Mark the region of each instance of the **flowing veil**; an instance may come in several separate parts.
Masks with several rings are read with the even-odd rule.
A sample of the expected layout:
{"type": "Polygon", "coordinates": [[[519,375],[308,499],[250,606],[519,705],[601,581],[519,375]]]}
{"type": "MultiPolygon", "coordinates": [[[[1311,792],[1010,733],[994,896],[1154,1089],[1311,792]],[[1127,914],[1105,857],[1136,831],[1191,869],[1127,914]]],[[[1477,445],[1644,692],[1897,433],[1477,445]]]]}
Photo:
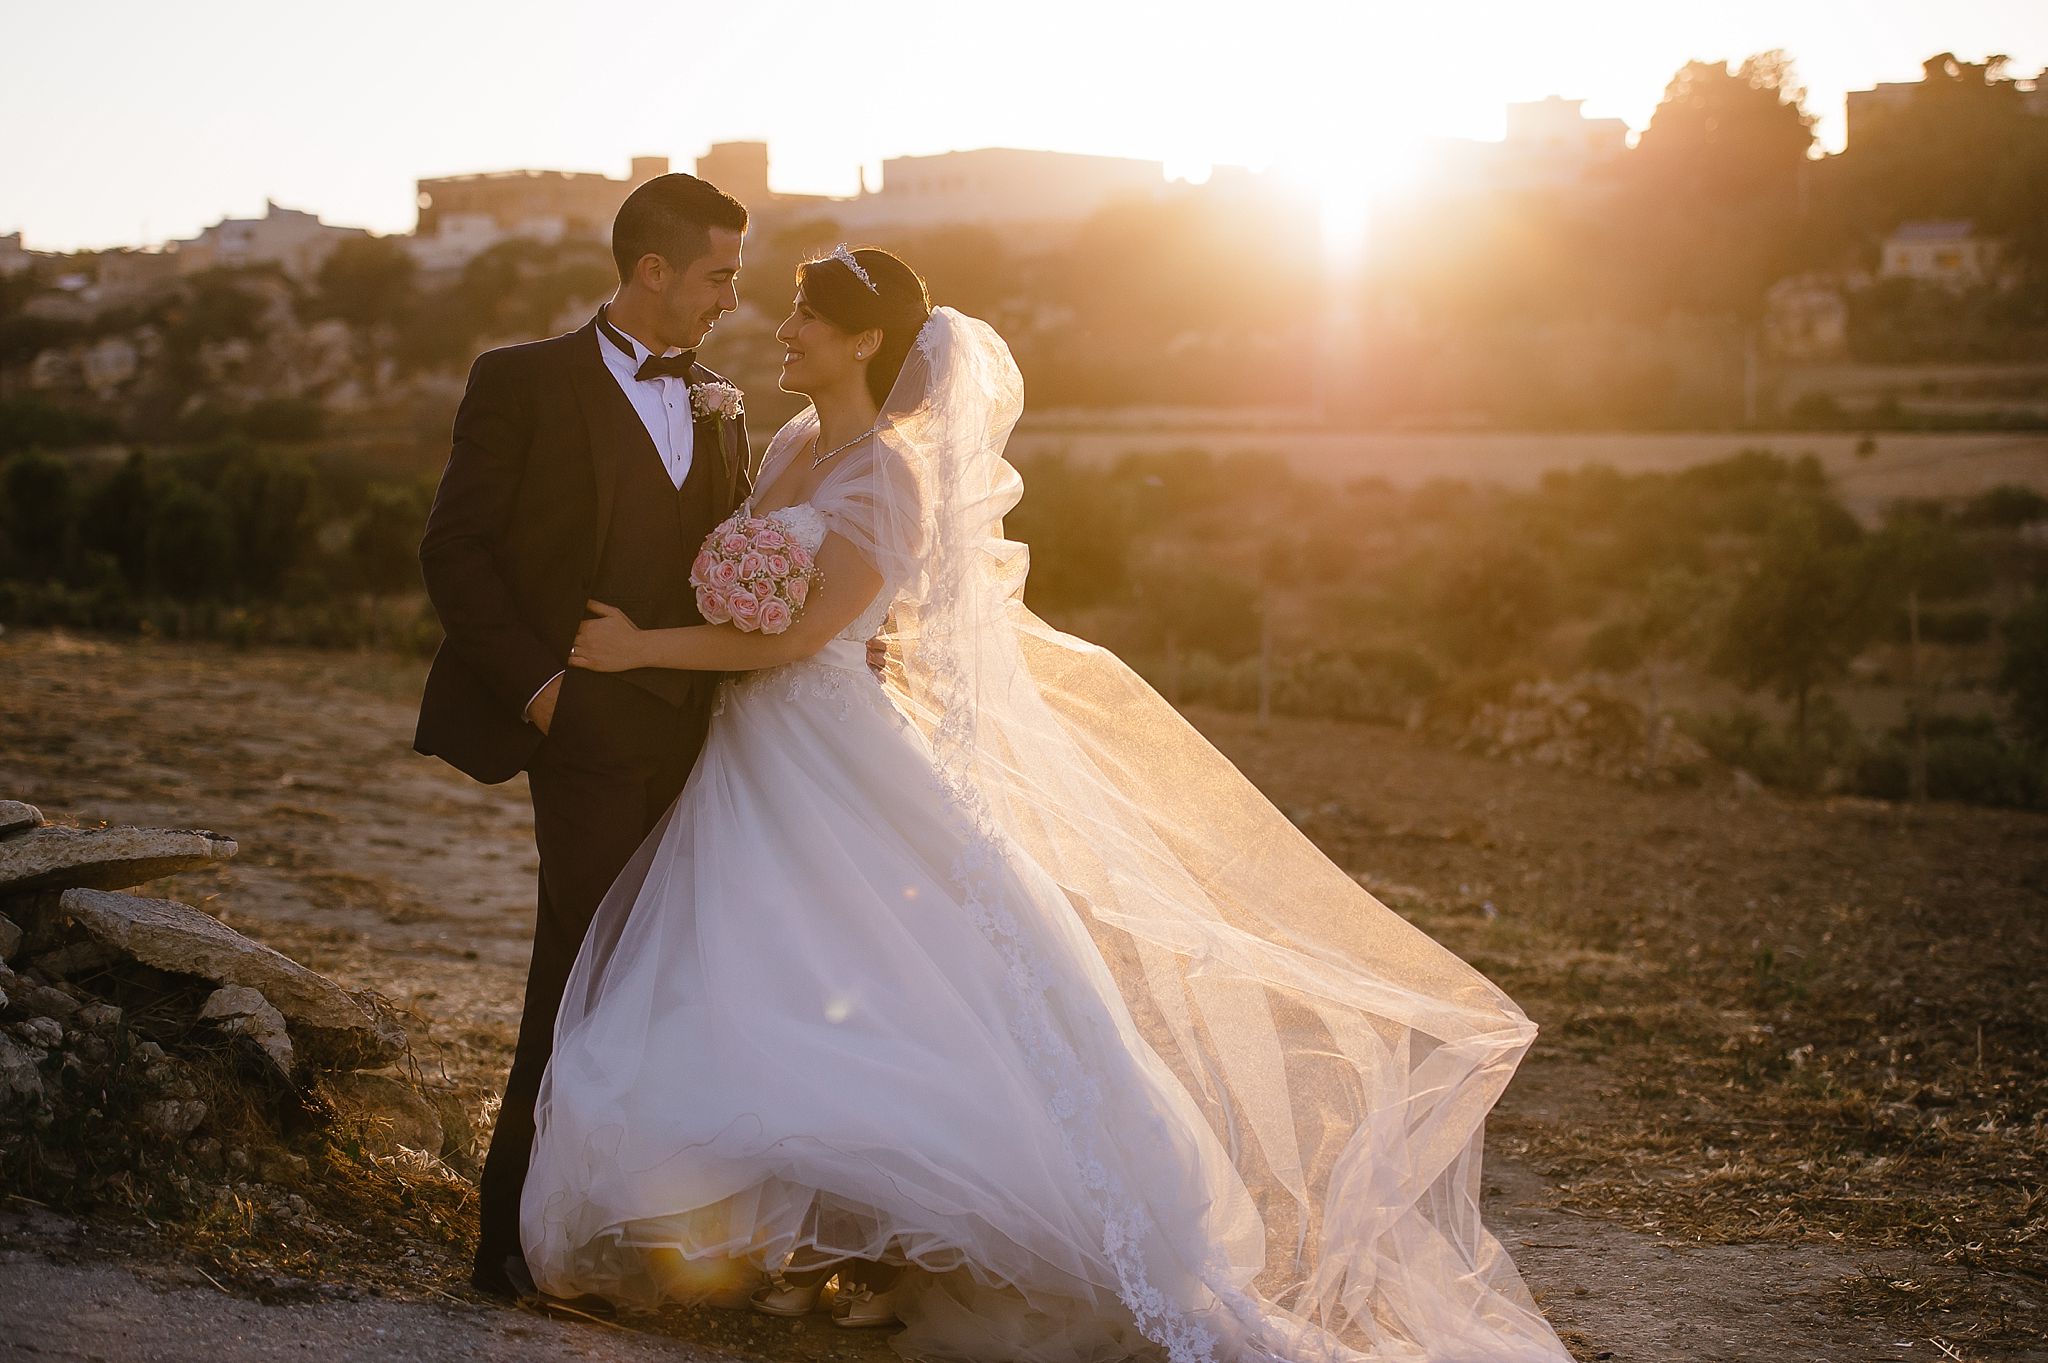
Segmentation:
{"type": "Polygon", "coordinates": [[[973,849],[955,870],[964,902],[998,943],[1017,938],[1015,914],[1072,914],[1107,967],[1089,978],[1177,1080],[1226,1153],[1185,1196],[1206,1211],[1197,1227],[1157,1225],[1099,1157],[1105,1095],[1085,1058],[1043,1031],[1046,981],[1022,954],[1011,962],[1013,994],[1077,1164],[1104,1214],[1106,1251],[1139,1327],[1176,1360],[1210,1357],[1562,1361],[1567,1355],[1479,1214],[1483,1123],[1537,1030],[1503,991],[1366,892],[1322,853],[1158,694],[1109,652],[1046,625],[1022,603],[1028,552],[1002,532],[1023,485],[1003,450],[1022,409],[1022,380],[1005,344],[988,324],[943,307],[934,311],[883,409],[879,439],[821,488],[815,504],[882,572],[896,600],[892,699],[925,735],[973,849]],[[989,866],[1019,851],[1059,887],[1053,903],[1007,902],[989,866]]]}

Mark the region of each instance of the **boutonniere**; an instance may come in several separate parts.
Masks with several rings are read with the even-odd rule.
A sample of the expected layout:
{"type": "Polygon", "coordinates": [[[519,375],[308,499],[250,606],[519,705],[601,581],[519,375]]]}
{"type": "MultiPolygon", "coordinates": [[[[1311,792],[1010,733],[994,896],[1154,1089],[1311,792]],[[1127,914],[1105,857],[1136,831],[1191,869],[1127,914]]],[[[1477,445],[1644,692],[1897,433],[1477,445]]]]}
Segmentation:
{"type": "Polygon", "coordinates": [[[715,416],[729,421],[738,418],[744,411],[742,393],[735,385],[721,381],[691,384],[688,390],[693,412],[700,416],[715,416]]]}

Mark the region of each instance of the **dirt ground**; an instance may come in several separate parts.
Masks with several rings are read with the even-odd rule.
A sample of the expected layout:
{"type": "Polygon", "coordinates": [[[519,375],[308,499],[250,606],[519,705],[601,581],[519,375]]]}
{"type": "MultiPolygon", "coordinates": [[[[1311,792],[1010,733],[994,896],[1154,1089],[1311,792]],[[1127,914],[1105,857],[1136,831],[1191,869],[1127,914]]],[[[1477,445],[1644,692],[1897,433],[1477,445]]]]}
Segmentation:
{"type": "MultiPolygon", "coordinates": [[[[1292,720],[1259,735],[1242,715],[1196,714],[1195,721],[1337,859],[1515,994],[1545,1031],[1489,1125],[1487,1216],[1579,1358],[1676,1363],[2047,1358],[2048,1283],[2031,1230],[2041,1213],[2040,1112],[2023,1086],[2044,1006],[2039,929],[2048,900],[2048,818],[1957,809],[1903,810],[1863,802],[1787,803],[1726,788],[1648,790],[1458,755],[1391,728],[1292,720]],[[1870,1004],[1876,1042],[1908,1034],[1921,995],[1952,986],[2003,1001],[2000,1016],[1955,1018],[1976,1054],[1944,1057],[1977,1079],[1941,1079],[1904,1153],[1858,1164],[1807,1129],[1842,1125],[1855,1056],[1829,981],[1831,945],[1894,937],[1901,902],[1922,934],[1900,948],[1912,974],[1868,985],[1869,955],[1842,956],[1843,998],[1870,1004]],[[1833,1116],[1786,1105],[1786,1085],[1820,1071],[1846,1079],[1810,1096],[1833,1116]],[[1940,1138],[1965,1114],[1973,1132],[1964,1162],[1940,1138]],[[1830,1207],[1896,1201],[1898,1218],[1830,1207]]],[[[525,966],[535,865],[523,782],[484,788],[409,749],[419,667],[384,658],[28,633],[0,635],[0,796],[31,800],[53,818],[216,829],[240,840],[242,854],[223,870],[163,887],[349,985],[376,989],[408,1009],[419,1063],[485,1106],[508,1061],[525,966]]],[[[476,1301],[456,1247],[412,1245],[402,1273],[335,1261],[283,1292],[211,1280],[167,1238],[132,1222],[75,1219],[0,1197],[0,1359],[486,1358],[887,1358],[880,1340],[674,1312],[636,1331],[548,1321],[476,1301]]],[[[1922,1027],[1912,1044],[1933,1054],[1945,1034],[1922,1027]]]]}

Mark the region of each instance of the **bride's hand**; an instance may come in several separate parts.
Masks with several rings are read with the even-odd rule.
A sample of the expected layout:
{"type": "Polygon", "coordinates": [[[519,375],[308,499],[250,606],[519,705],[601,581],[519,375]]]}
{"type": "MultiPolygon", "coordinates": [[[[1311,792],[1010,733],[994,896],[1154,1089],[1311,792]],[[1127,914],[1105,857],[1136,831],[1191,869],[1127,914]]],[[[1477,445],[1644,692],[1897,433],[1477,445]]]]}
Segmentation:
{"type": "Polygon", "coordinates": [[[643,632],[619,609],[595,600],[588,600],[585,608],[592,613],[579,627],[568,661],[571,666],[602,672],[617,672],[645,665],[637,656],[643,632]]]}

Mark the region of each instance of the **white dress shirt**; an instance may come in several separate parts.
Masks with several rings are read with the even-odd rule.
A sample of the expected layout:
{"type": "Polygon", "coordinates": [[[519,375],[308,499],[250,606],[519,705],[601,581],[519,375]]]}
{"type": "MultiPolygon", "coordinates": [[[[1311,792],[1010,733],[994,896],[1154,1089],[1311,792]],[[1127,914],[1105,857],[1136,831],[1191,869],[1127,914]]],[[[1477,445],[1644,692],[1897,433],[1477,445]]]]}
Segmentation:
{"type": "MultiPolygon", "coordinates": [[[[679,489],[689,473],[694,455],[694,425],[688,382],[680,377],[662,375],[641,381],[633,376],[652,352],[639,341],[611,323],[611,330],[625,339],[632,352],[630,357],[600,329],[595,337],[604,362],[640,418],[661,457],[673,485],[679,489]]],[[[531,722],[531,706],[542,691],[566,674],[559,672],[531,696],[521,716],[531,722]]],[[[673,346],[663,353],[669,357],[683,352],[673,346]]]]}
{"type": "MultiPolygon", "coordinates": [[[[612,331],[625,338],[632,351],[630,358],[601,330],[596,337],[604,361],[637,413],[663,459],[673,485],[679,489],[689,473],[694,453],[694,428],[688,381],[680,377],[664,376],[638,380],[633,376],[652,352],[639,341],[612,324],[612,331]]],[[[673,346],[663,353],[669,357],[683,352],[673,346]]]]}

